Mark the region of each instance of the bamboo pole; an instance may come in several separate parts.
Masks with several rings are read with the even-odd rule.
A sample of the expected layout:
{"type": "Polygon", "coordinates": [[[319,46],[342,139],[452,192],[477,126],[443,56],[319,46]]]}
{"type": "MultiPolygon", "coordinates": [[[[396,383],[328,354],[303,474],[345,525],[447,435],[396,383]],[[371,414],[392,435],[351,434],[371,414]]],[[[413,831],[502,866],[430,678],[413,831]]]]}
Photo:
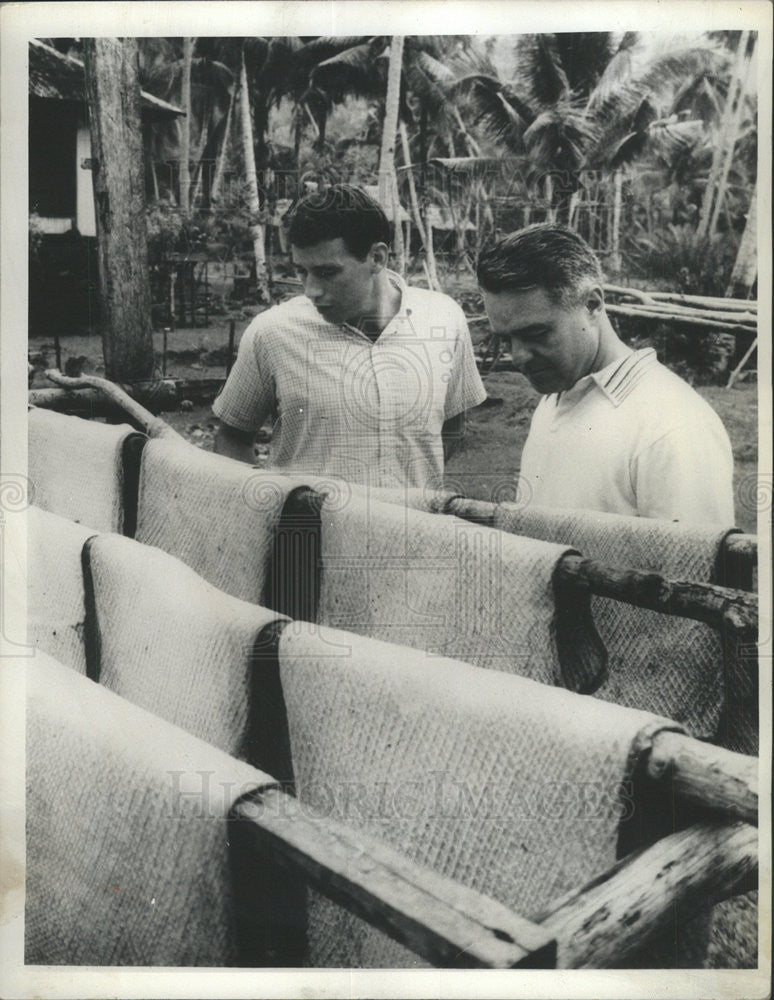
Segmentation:
{"type": "Polygon", "coordinates": [[[748,330],[755,333],[756,326],[746,322],[729,322],[717,320],[711,318],[705,319],[689,316],[684,316],[678,313],[667,314],[633,306],[620,306],[606,303],[605,308],[610,314],[634,318],[657,320],[664,322],[670,321],[688,326],[693,326],[705,329],[726,330],[731,331],[748,330]]]}
{"type": "Polygon", "coordinates": [[[708,320],[743,325],[753,327],[757,326],[757,314],[748,311],[736,310],[705,310],[688,306],[677,306],[673,304],[654,301],[646,304],[634,303],[625,305],[638,311],[656,312],[670,318],[681,320],[685,318],[698,318],[704,322],[708,320]]]}
{"type": "Polygon", "coordinates": [[[600,968],[620,966],[667,928],[741,891],[747,891],[757,878],[757,829],[738,821],[731,824],[698,824],[664,838],[648,849],[629,856],[604,874],[555,903],[546,914],[541,924],[558,940],[558,968],[600,968]]]}
{"type": "Polygon", "coordinates": [[[712,297],[661,292],[647,292],[654,301],[666,301],[681,304],[689,303],[698,307],[711,309],[718,308],[723,310],[734,309],[757,312],[757,301],[753,300],[722,297],[712,297]]]}
{"type": "Polygon", "coordinates": [[[654,291],[648,291],[609,284],[604,284],[603,289],[606,294],[618,295],[631,297],[650,307],[664,303],[672,303],[676,305],[689,307],[693,309],[726,312],[749,312],[757,316],[757,302],[753,300],[724,297],[713,297],[654,291]]]}
{"type": "Polygon", "coordinates": [[[328,819],[272,785],[235,804],[230,819],[241,827],[231,839],[232,863],[237,869],[253,867],[267,856],[296,873],[302,873],[307,883],[438,967],[489,968],[553,968],[556,943],[544,929],[512,912],[500,903],[407,858],[401,851],[366,833],[328,819]]]}

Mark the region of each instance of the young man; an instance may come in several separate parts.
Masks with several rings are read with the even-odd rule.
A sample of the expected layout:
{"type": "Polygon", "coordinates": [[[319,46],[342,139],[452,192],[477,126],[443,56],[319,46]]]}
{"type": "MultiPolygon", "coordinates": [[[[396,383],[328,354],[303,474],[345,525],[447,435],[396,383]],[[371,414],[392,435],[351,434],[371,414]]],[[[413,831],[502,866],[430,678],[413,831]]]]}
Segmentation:
{"type": "Polygon", "coordinates": [[[441,483],[444,460],[461,437],[463,412],[485,400],[486,394],[477,370],[466,320],[460,307],[445,295],[406,286],[398,275],[387,269],[389,226],[381,207],[356,186],[338,185],[303,199],[293,212],[289,232],[293,259],[304,286],[304,294],[257,315],[240,341],[237,360],[212,410],[221,422],[215,444],[216,451],[253,463],[253,437],[269,415],[275,418],[271,457],[272,468],[333,476],[373,486],[421,486],[441,483]]]}
{"type": "Polygon", "coordinates": [[[538,224],[511,234],[479,257],[478,277],[493,331],[510,342],[514,364],[543,396],[535,412],[523,453],[520,473],[532,503],[548,506],[582,508],[646,517],[733,525],[734,519],[732,483],[733,461],[729,439],[717,414],[690,386],[659,363],[653,349],[633,350],[619,339],[605,311],[601,266],[592,251],[576,233],[560,225],[538,224]]]}

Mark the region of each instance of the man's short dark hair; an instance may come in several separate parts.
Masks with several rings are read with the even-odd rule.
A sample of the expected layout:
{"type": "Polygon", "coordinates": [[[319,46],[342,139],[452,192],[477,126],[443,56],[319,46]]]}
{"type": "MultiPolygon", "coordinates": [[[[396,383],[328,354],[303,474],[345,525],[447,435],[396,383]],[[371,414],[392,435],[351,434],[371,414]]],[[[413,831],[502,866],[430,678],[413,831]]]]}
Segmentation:
{"type": "Polygon", "coordinates": [[[603,284],[603,276],[598,259],[586,242],[573,230],[559,224],[539,223],[514,232],[480,254],[477,266],[478,281],[483,289],[491,293],[527,291],[536,288],[544,289],[551,300],[557,304],[570,305],[580,301],[589,287],[603,284]]]}
{"type": "Polygon", "coordinates": [[[353,185],[338,184],[303,198],[292,211],[289,229],[290,243],[304,249],[325,241],[341,238],[352,256],[364,261],[373,243],[390,243],[390,227],[386,216],[380,205],[361,188],[353,185]]]}

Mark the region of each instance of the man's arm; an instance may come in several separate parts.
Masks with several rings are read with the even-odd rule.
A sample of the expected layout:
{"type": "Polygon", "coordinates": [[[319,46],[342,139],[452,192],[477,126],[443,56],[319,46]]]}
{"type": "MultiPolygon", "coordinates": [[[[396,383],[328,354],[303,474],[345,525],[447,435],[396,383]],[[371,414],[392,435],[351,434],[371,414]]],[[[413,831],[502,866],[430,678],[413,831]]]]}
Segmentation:
{"type": "Polygon", "coordinates": [[[221,422],[214,439],[214,451],[219,454],[251,464],[255,464],[254,441],[254,432],[245,431],[232,426],[227,423],[221,422]]]}
{"type": "Polygon", "coordinates": [[[470,335],[465,316],[462,310],[456,303],[452,303],[452,322],[456,330],[456,342],[445,401],[445,413],[450,414],[444,421],[441,433],[445,462],[461,447],[464,437],[466,411],[480,405],[486,398],[487,394],[478,371],[470,335]]]}
{"type": "Polygon", "coordinates": [[[733,457],[725,430],[706,425],[699,430],[689,425],[675,429],[664,435],[637,456],[634,466],[634,482],[639,516],[655,518],[731,526],[735,524],[733,485],[733,457]]]}
{"type": "Polygon", "coordinates": [[[451,456],[461,447],[464,437],[465,423],[465,412],[463,411],[445,421],[442,427],[441,433],[443,445],[444,460],[448,461],[451,456]]]}

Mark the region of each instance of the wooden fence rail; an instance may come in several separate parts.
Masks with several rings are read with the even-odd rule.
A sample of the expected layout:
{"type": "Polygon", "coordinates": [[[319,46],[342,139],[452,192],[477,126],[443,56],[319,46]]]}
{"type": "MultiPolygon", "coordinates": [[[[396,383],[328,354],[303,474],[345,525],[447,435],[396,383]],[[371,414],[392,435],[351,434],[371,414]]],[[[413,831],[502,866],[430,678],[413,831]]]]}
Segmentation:
{"type": "Polygon", "coordinates": [[[230,820],[240,828],[230,836],[233,871],[237,879],[258,866],[264,870],[267,858],[436,966],[454,968],[606,968],[620,963],[644,948],[678,919],[682,922],[726,898],[753,888],[757,875],[757,829],[743,822],[705,822],[666,837],[647,848],[629,855],[601,875],[557,900],[535,921],[527,920],[498,902],[406,858],[400,851],[369,835],[323,817],[273,785],[244,795],[232,808],[230,820]]]}
{"type": "Polygon", "coordinates": [[[269,856],[295,874],[301,873],[309,885],[340,904],[436,966],[456,968],[554,968],[557,945],[548,931],[517,915],[498,902],[410,860],[399,851],[372,836],[323,817],[280,790],[272,787],[240,799],[232,809],[231,820],[240,824],[243,829],[229,840],[237,845],[236,871],[241,871],[269,856]]]}

